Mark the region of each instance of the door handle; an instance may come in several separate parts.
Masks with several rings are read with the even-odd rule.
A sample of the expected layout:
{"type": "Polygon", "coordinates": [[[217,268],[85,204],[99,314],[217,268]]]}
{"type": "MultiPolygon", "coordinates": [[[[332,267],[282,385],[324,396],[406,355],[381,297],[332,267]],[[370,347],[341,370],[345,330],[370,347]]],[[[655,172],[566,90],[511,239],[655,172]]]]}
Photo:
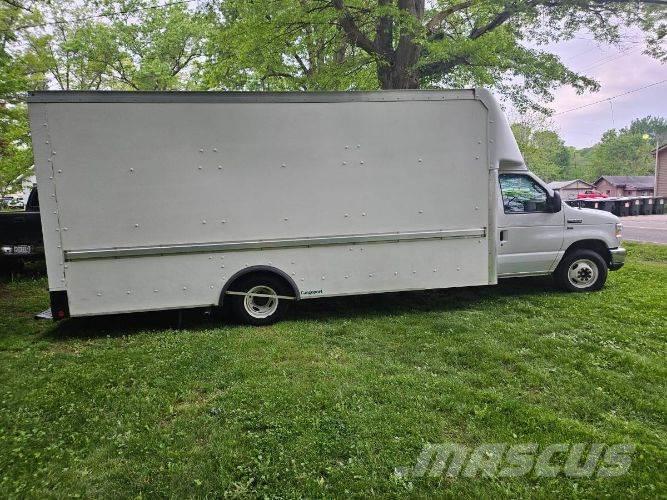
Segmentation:
{"type": "Polygon", "coordinates": [[[501,230],[500,233],[500,238],[501,246],[506,240],[507,242],[508,231],[506,230],[501,230]]]}

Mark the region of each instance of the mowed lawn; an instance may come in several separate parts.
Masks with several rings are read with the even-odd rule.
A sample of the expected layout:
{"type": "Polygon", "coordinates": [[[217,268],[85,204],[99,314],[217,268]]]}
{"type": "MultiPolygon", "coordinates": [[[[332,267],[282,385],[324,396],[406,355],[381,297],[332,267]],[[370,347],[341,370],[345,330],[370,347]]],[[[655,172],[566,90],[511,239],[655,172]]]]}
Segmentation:
{"type": "Polygon", "coordinates": [[[495,496],[658,497],[667,495],[667,246],[629,244],[629,262],[623,270],[611,274],[605,290],[595,294],[567,294],[553,289],[548,279],[511,280],[494,287],[303,301],[282,324],[252,329],[190,311],[178,331],[174,312],[65,321],[59,324],[32,320],[33,312],[47,308],[46,280],[42,278],[5,279],[0,285],[0,497],[126,496],[295,497],[399,496],[488,497],[495,496]],[[397,477],[394,468],[414,465],[425,443],[453,442],[473,447],[483,443],[538,443],[541,448],[552,443],[631,443],[637,446],[628,475],[611,479],[500,478],[397,477]]]}

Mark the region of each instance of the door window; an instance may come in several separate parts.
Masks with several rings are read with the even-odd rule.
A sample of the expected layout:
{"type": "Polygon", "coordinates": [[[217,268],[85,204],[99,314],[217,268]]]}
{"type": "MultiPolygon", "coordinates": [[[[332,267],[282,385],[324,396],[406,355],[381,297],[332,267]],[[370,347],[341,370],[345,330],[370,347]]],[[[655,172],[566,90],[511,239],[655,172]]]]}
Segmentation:
{"type": "Polygon", "coordinates": [[[505,213],[510,214],[545,212],[549,212],[547,191],[529,176],[521,174],[501,174],[499,178],[505,213]]]}

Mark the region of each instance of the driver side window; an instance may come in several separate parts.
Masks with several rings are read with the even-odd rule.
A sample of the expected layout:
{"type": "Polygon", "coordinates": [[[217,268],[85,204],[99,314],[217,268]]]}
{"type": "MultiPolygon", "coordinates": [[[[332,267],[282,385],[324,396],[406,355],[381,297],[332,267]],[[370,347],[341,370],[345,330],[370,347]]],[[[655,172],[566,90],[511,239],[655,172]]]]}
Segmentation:
{"type": "Polygon", "coordinates": [[[548,198],[546,190],[530,177],[522,174],[500,174],[499,178],[505,214],[511,214],[549,212],[548,204],[547,202],[548,198]]]}

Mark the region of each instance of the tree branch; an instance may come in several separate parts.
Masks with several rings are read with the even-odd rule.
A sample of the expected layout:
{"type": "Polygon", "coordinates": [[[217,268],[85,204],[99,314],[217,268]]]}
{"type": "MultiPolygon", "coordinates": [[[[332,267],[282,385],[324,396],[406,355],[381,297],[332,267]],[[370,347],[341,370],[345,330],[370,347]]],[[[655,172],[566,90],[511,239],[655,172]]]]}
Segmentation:
{"type": "Polygon", "coordinates": [[[363,50],[370,55],[375,56],[378,54],[374,42],[363,33],[357,24],[354,18],[346,7],[343,0],[332,0],[332,4],[335,9],[341,13],[341,16],[339,22],[344,31],[349,42],[363,50]]]}
{"type": "Polygon", "coordinates": [[[419,73],[420,77],[426,77],[449,73],[453,69],[458,66],[465,63],[469,63],[468,56],[458,56],[445,61],[438,61],[427,64],[419,68],[419,73]]]}
{"type": "Polygon", "coordinates": [[[493,30],[497,28],[508,20],[512,15],[515,11],[511,8],[507,8],[498,14],[490,21],[486,25],[473,29],[469,36],[470,39],[476,39],[493,30]]]}
{"type": "Polygon", "coordinates": [[[23,5],[21,5],[18,1],[10,0],[0,0],[7,4],[11,6],[28,12],[32,12],[32,9],[23,5]]]}
{"type": "Polygon", "coordinates": [[[295,52],[294,55],[295,59],[303,72],[306,76],[310,76],[311,72],[310,68],[308,68],[303,60],[299,55],[299,54],[295,52]]]}
{"type": "Polygon", "coordinates": [[[447,8],[436,13],[426,25],[427,30],[432,33],[435,33],[445,19],[455,13],[461,10],[465,10],[474,4],[475,0],[468,0],[461,3],[447,8]]]}

